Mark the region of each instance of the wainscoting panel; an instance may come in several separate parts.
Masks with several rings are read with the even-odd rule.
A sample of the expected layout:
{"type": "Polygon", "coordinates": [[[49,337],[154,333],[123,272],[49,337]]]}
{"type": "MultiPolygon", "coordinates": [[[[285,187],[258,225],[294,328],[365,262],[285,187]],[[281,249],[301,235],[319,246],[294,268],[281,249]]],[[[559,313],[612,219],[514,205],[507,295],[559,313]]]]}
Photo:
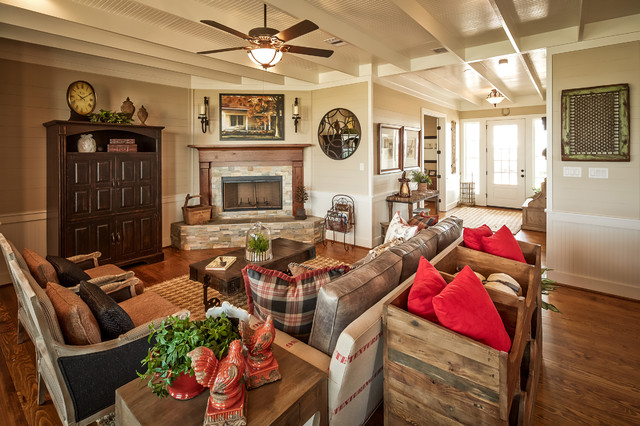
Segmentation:
{"type": "MultiPolygon", "coordinates": [[[[371,200],[368,196],[348,194],[354,199],[356,219],[356,233],[355,244],[362,247],[372,247],[372,220],[371,213],[372,205],[371,200]]],[[[338,194],[321,191],[313,191],[309,191],[310,199],[305,205],[307,215],[311,215],[323,218],[326,216],[327,211],[331,206],[332,197],[338,194]]],[[[348,244],[353,244],[353,233],[346,235],[346,240],[348,244]]],[[[336,241],[343,242],[343,234],[336,232],[335,235],[336,241]]],[[[331,231],[326,231],[326,239],[332,239],[334,233],[331,231]]]]}
{"type": "MultiPolygon", "coordinates": [[[[37,211],[35,212],[25,212],[21,214],[9,214],[0,216],[0,232],[21,251],[26,247],[31,249],[42,255],[46,255],[46,238],[42,237],[46,235],[46,211],[37,211]]],[[[4,258],[0,263],[0,285],[11,284],[11,279],[4,258]]]]}
{"type": "Polygon", "coordinates": [[[549,277],[561,283],[577,287],[634,299],[640,299],[640,264],[639,260],[640,246],[640,220],[614,218],[555,212],[547,212],[547,265],[553,270],[548,273],[549,277]]]}

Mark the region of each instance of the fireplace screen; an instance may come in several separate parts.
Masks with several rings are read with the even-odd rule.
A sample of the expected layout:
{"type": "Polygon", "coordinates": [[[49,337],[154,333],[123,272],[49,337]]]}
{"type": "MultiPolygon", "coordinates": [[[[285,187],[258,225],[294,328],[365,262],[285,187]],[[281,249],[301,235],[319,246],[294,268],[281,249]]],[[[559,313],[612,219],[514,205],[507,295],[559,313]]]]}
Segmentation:
{"type": "Polygon", "coordinates": [[[223,211],[269,210],[277,210],[283,208],[282,193],[282,176],[239,176],[237,177],[222,177],[222,189],[223,211]]]}

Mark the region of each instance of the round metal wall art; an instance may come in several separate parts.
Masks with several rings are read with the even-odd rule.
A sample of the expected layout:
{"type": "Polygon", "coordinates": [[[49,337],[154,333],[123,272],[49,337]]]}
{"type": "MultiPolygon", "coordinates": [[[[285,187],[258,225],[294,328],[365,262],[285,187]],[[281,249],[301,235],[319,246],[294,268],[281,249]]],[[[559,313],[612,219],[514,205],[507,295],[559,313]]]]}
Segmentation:
{"type": "Polygon", "coordinates": [[[335,108],[326,113],[319,123],[318,132],[318,139],[320,147],[325,154],[330,158],[337,160],[342,160],[347,158],[352,155],[358,147],[361,136],[361,128],[358,120],[354,113],[347,109],[343,108],[335,108]]]}

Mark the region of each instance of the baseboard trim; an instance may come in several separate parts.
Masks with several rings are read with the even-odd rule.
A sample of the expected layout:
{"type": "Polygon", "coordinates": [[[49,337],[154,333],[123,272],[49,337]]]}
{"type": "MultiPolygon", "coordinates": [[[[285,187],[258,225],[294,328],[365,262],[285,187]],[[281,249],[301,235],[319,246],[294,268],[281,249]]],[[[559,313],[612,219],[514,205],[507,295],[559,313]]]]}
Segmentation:
{"type": "Polygon", "coordinates": [[[550,270],[546,273],[549,278],[556,281],[561,284],[565,284],[569,286],[597,292],[610,295],[613,295],[635,300],[640,300],[640,288],[633,285],[602,280],[586,276],[550,270]]]}

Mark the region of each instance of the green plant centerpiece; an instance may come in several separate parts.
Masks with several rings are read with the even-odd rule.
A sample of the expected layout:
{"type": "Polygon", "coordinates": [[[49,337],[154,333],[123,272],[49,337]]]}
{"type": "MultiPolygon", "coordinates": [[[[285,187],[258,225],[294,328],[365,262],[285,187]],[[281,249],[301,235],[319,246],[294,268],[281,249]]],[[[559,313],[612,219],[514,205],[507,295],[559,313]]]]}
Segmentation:
{"type": "Polygon", "coordinates": [[[250,262],[263,262],[272,259],[271,238],[271,234],[269,229],[261,223],[257,221],[249,230],[247,234],[246,241],[245,258],[250,262]]]}
{"type": "Polygon", "coordinates": [[[304,206],[305,202],[309,200],[309,195],[305,186],[299,185],[296,189],[294,196],[295,200],[300,206],[296,211],[295,218],[297,220],[303,220],[307,218],[306,212],[304,206]]]}
{"type": "Polygon", "coordinates": [[[146,372],[138,374],[142,381],[146,380],[153,393],[162,398],[169,394],[168,389],[181,373],[191,376],[195,374],[191,366],[191,360],[187,357],[187,353],[196,348],[202,346],[210,348],[215,354],[218,359],[222,359],[227,353],[231,342],[240,338],[238,329],[223,312],[220,317],[209,317],[204,320],[197,320],[193,321],[188,318],[183,319],[172,316],[164,320],[156,327],[151,323],[150,328],[149,343],[155,338],[155,343],[149,350],[148,355],[142,361],[142,365],[147,367],[146,372]]]}
{"type": "Polygon", "coordinates": [[[93,113],[88,115],[91,122],[113,123],[122,124],[132,124],[132,119],[130,115],[126,113],[122,112],[114,112],[109,110],[105,110],[101,109],[99,113],[93,113]]]}
{"type": "Polygon", "coordinates": [[[428,189],[428,185],[432,183],[431,178],[427,174],[427,173],[422,170],[414,170],[411,175],[411,181],[418,183],[418,191],[425,191],[428,189]]]}

